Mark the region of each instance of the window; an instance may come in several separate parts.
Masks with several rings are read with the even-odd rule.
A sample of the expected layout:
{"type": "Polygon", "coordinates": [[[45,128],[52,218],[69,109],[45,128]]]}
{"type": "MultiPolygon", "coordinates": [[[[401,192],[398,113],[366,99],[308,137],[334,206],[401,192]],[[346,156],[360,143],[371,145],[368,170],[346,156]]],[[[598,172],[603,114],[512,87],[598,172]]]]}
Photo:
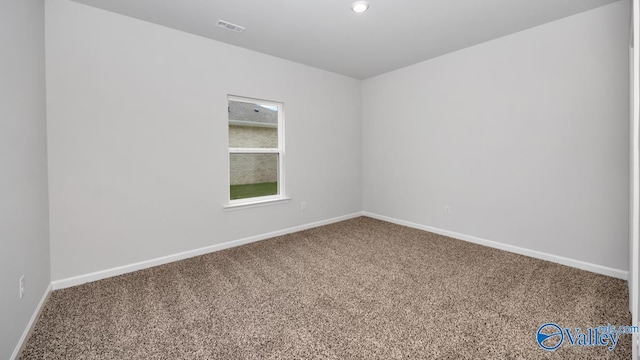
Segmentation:
{"type": "Polygon", "coordinates": [[[228,96],[228,103],[229,167],[229,207],[248,205],[286,200],[284,193],[284,146],[283,103],[232,96],[228,96]]]}

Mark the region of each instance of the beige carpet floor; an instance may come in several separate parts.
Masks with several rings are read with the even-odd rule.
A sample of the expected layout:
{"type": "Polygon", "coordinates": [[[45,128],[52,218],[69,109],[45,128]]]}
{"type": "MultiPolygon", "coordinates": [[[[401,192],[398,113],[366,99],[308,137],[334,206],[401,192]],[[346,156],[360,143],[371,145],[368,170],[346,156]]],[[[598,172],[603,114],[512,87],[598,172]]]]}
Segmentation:
{"type": "Polygon", "coordinates": [[[556,352],[547,352],[536,345],[535,334],[539,326],[547,322],[555,322],[562,326],[586,328],[601,325],[629,325],[627,286],[623,281],[368,218],[363,217],[255,243],[84,285],[53,292],[22,355],[22,359],[375,359],[631,359],[631,335],[622,335],[614,352],[602,347],[574,348],[565,343],[556,352]]]}

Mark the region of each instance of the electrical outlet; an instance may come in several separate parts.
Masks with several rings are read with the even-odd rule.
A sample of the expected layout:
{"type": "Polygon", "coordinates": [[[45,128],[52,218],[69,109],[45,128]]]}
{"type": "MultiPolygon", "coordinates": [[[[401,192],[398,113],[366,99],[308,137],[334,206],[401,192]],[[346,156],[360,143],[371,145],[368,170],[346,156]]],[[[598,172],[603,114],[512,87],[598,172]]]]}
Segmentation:
{"type": "Polygon", "coordinates": [[[447,205],[445,205],[444,208],[444,214],[449,215],[451,215],[451,207],[447,205]]]}
{"type": "Polygon", "coordinates": [[[307,202],[302,202],[301,201],[300,206],[301,211],[305,211],[307,210],[306,203],[307,202]]]}
{"type": "Polygon", "coordinates": [[[25,289],[25,277],[26,276],[22,275],[19,280],[19,298],[22,299],[24,295],[25,289]]]}

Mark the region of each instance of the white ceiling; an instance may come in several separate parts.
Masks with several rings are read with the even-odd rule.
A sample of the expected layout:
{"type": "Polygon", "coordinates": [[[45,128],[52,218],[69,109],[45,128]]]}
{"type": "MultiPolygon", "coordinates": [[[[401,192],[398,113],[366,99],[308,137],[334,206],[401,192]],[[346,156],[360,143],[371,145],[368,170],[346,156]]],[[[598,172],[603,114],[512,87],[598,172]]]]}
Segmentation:
{"type": "Polygon", "coordinates": [[[363,14],[354,14],[349,7],[353,0],[73,0],[78,2],[260,52],[360,79],[364,79],[483,42],[617,1],[613,0],[370,0],[370,10],[363,14]],[[216,26],[218,18],[248,28],[242,35],[216,26]]]}

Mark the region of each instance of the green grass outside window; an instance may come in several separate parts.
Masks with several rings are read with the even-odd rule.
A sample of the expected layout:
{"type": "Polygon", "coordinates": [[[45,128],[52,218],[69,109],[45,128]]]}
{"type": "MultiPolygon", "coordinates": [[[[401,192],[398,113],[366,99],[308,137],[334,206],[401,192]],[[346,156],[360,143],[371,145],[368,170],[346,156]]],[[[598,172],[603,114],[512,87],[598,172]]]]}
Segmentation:
{"type": "Polygon", "coordinates": [[[277,182],[268,182],[264,183],[251,184],[239,185],[230,185],[231,200],[242,199],[274,195],[277,195],[278,189],[277,182]]]}

